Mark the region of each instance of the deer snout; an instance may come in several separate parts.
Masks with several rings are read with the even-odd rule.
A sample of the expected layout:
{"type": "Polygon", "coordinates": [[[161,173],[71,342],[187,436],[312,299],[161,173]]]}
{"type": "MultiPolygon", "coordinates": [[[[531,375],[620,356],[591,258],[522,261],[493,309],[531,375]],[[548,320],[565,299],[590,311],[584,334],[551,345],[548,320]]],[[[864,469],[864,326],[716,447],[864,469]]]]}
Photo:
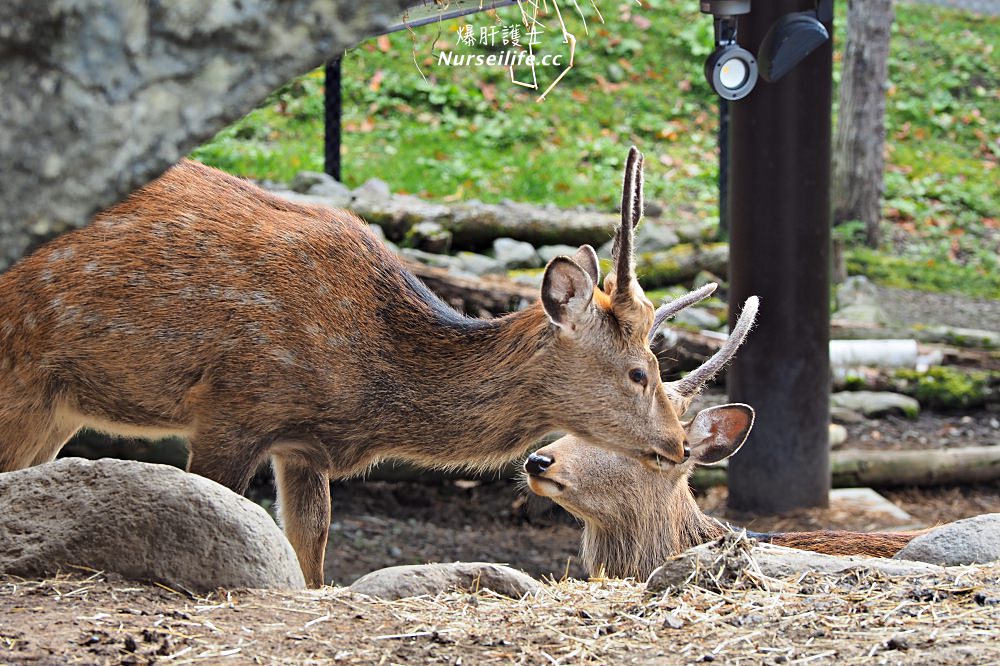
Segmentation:
{"type": "Polygon", "coordinates": [[[664,464],[681,465],[688,461],[692,454],[687,439],[663,438],[651,443],[645,451],[630,453],[633,457],[637,458],[649,468],[659,470],[664,464]]]}
{"type": "Polygon", "coordinates": [[[524,469],[528,474],[537,476],[544,475],[547,470],[555,461],[553,457],[537,453],[532,453],[526,460],[524,464],[524,469]]]}

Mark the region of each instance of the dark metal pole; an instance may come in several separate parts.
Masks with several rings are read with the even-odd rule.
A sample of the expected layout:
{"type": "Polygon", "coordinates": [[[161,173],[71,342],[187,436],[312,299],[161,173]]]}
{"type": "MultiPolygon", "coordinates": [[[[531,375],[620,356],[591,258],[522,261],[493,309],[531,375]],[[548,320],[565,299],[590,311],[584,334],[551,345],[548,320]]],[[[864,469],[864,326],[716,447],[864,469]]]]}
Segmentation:
{"type": "Polygon", "coordinates": [[[325,110],[324,171],[337,180],[341,182],[341,130],[342,110],[341,87],[341,58],[338,57],[327,62],[325,68],[324,102],[325,110]]]}
{"type": "MultiPolygon", "coordinates": [[[[752,294],[761,295],[759,322],[735,360],[727,378],[730,398],[754,406],[757,418],[748,442],[730,462],[728,504],[734,510],[764,513],[827,505],[830,482],[828,442],[829,396],[829,289],[832,42],[827,41],[775,84],[761,80],[750,96],[731,105],[729,150],[730,324],[734,323],[741,303],[752,294]]],[[[755,53],[767,29],[783,14],[815,8],[815,0],[777,0],[753,3],[753,12],[739,19],[740,44],[755,53]]]]}
{"type": "Polygon", "coordinates": [[[729,134],[730,108],[731,104],[728,100],[718,97],[719,109],[719,129],[718,133],[719,165],[718,187],[719,191],[719,228],[717,236],[718,240],[723,241],[727,240],[729,236],[728,201],[729,179],[729,134]]]}

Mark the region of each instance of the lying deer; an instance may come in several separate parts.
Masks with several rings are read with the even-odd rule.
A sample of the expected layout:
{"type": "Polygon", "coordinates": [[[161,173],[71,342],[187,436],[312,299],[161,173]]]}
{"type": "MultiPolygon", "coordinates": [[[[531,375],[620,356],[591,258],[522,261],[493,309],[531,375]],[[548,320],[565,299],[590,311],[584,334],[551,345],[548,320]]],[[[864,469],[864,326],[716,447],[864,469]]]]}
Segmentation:
{"type": "MultiPolygon", "coordinates": [[[[529,455],[524,465],[527,483],[532,492],[552,499],[583,522],[582,560],[592,576],[647,578],[665,560],[689,548],[723,536],[732,528],[702,513],[687,482],[696,464],[714,464],[738,452],[753,425],[754,411],[746,405],[727,405],[703,410],[684,426],[691,455],[681,463],[663,460],[655,470],[621,454],[595,446],[581,436],[567,435],[529,455]]],[[[779,545],[835,555],[892,556],[921,532],[864,533],[843,531],[818,531],[794,533],[751,534],[759,540],[779,545]]],[[[750,297],[730,337],[709,364],[712,369],[721,368],[732,357],[752,326],[758,305],[756,297],[750,297]]],[[[678,401],[678,412],[683,414],[689,403],[678,401]]],[[[709,380],[704,372],[696,381],[709,380]]]]}
{"type": "Polygon", "coordinates": [[[655,311],[634,277],[633,235],[643,210],[642,155],[632,148],[625,169],[621,224],[614,237],[613,269],[600,289],[598,259],[590,245],[552,260],[545,269],[539,302],[521,311],[488,321],[464,317],[437,298],[352,213],[288,202],[235,177],[187,160],[98,216],[88,227],[62,235],[0,277],[0,472],[51,461],[67,440],[82,427],[138,437],[183,436],[190,442],[189,468],[242,494],[256,468],[270,456],[275,471],[281,521],[310,586],[320,586],[330,517],[329,479],[358,475],[383,458],[407,459],[426,466],[490,468],[523,454],[534,440],[553,430],[570,432],[653,465],[687,458],[684,432],[648,341],[655,311]]]}

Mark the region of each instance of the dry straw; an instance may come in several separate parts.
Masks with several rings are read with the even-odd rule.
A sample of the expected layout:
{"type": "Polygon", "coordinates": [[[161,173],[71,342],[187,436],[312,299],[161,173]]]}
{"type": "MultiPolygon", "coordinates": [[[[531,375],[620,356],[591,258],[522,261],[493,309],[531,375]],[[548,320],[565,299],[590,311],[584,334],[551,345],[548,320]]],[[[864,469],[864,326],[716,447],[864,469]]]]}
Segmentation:
{"type": "Polygon", "coordinates": [[[803,574],[784,580],[767,579],[757,568],[746,539],[738,536],[723,541],[713,568],[696,572],[681,588],[652,596],[638,582],[614,580],[552,582],[536,596],[513,600],[483,589],[475,593],[459,591],[389,602],[373,600],[341,588],[297,592],[220,591],[205,598],[94,573],[41,580],[0,579],[0,663],[19,663],[31,656],[64,655],[66,663],[331,663],[598,664],[719,662],[728,664],[993,663],[1000,661],[1000,565],[949,570],[948,574],[895,578],[859,569],[836,575],[803,574]]]}

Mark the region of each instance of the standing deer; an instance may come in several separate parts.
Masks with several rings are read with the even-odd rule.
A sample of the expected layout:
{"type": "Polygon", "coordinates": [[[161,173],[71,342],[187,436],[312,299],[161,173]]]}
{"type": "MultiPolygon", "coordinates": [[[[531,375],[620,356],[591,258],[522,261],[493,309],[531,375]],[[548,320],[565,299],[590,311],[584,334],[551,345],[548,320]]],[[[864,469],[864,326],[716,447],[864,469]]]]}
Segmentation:
{"type": "MultiPolygon", "coordinates": [[[[592,576],[645,579],[670,557],[689,548],[723,536],[731,528],[701,512],[687,483],[695,465],[719,463],[739,450],[753,426],[754,412],[749,406],[734,404],[703,409],[684,426],[691,455],[684,462],[663,461],[655,469],[613,451],[597,447],[577,435],[567,435],[540,449],[526,459],[524,467],[527,483],[532,492],[552,499],[583,522],[582,560],[592,576]]],[[[784,546],[837,555],[892,556],[922,532],[868,533],[841,531],[818,531],[794,533],[753,534],[760,540],[784,546]]],[[[678,413],[683,414],[695,393],[733,356],[751,327],[758,307],[756,296],[749,298],[729,339],[708,363],[682,379],[683,389],[672,391],[678,413]]],[[[672,303],[656,313],[658,324],[679,309],[672,303]]]]}
{"type": "Polygon", "coordinates": [[[642,155],[632,147],[625,168],[621,224],[614,237],[613,268],[600,289],[598,257],[590,245],[550,261],[545,270],[538,304],[491,321],[467,318],[437,299],[352,213],[288,202],[251,184],[194,162],[183,161],[82,228],[55,239],[0,277],[0,472],[51,461],[69,438],[82,427],[137,437],[183,436],[190,442],[189,470],[243,493],[257,466],[270,456],[276,476],[280,519],[310,586],[321,586],[324,554],[330,520],[329,480],[359,474],[383,458],[407,459],[429,467],[492,467],[523,454],[532,442],[549,431],[564,430],[654,465],[663,459],[680,464],[686,457],[685,434],[647,342],[655,311],[639,286],[634,273],[633,235],[643,210],[642,155]]]}

